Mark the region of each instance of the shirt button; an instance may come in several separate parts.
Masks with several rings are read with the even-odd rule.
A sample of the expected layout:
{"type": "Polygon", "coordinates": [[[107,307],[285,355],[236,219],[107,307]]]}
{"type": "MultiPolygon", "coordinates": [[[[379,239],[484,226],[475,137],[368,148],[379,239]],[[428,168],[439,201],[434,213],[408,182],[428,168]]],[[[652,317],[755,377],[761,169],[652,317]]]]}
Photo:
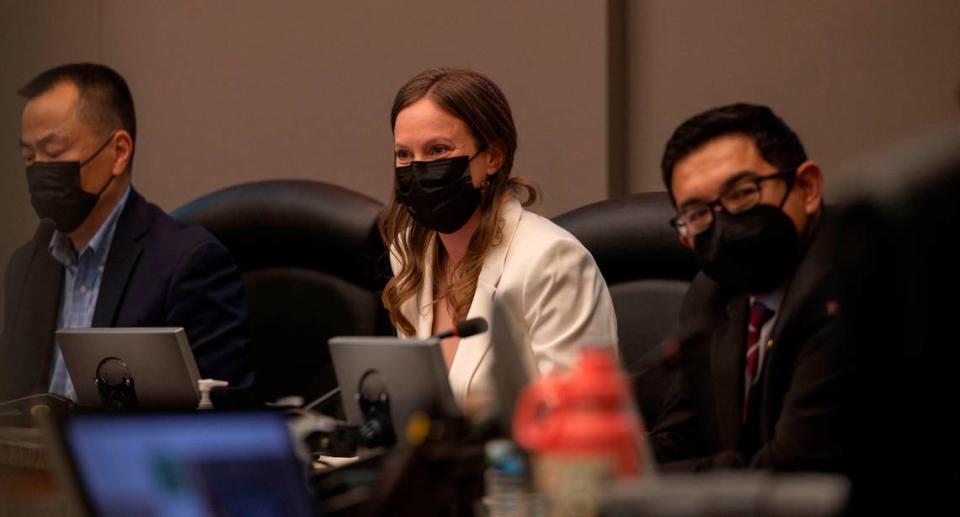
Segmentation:
{"type": "Polygon", "coordinates": [[[104,272],[104,266],[99,266],[98,270],[100,273],[104,272]]]}
{"type": "Polygon", "coordinates": [[[87,290],[85,286],[81,286],[79,290],[82,293],[86,293],[86,289],[87,290]]]}

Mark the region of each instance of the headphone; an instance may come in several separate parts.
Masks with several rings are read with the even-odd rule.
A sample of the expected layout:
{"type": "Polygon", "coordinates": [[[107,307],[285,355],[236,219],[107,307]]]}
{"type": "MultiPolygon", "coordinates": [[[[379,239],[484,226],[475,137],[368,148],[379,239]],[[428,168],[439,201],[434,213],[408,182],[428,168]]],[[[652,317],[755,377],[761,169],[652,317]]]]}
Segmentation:
{"type": "Polygon", "coordinates": [[[380,373],[376,370],[367,370],[360,379],[355,397],[359,404],[365,421],[359,428],[360,443],[368,447],[389,447],[395,445],[397,440],[391,417],[390,400],[386,385],[380,373]]]}
{"type": "Polygon", "coordinates": [[[139,404],[137,398],[133,376],[125,362],[118,357],[108,356],[101,360],[96,369],[94,382],[97,386],[103,406],[108,410],[117,411],[137,409],[139,404]]]}

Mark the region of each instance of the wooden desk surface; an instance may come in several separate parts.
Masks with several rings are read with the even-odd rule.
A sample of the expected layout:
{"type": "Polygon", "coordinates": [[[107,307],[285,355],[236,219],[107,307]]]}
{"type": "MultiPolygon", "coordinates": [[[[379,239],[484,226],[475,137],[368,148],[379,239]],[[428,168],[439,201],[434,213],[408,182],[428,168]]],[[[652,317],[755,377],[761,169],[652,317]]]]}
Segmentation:
{"type": "Polygon", "coordinates": [[[50,470],[46,453],[39,430],[32,428],[8,427],[0,427],[0,516],[7,515],[27,516],[40,515],[67,515],[66,509],[50,470]]]}

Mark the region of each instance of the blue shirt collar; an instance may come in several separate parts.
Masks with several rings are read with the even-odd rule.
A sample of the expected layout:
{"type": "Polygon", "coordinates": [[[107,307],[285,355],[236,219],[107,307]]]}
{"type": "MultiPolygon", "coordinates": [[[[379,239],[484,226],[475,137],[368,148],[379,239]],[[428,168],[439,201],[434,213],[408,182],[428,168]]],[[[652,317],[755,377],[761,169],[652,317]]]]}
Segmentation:
{"type": "Polygon", "coordinates": [[[77,265],[78,257],[83,255],[89,248],[101,263],[111,244],[117,221],[124,208],[132,188],[128,186],[118,203],[108,217],[92,237],[83,250],[75,251],[72,243],[67,235],[55,230],[48,247],[49,253],[60,263],[67,268],[77,265]]]}

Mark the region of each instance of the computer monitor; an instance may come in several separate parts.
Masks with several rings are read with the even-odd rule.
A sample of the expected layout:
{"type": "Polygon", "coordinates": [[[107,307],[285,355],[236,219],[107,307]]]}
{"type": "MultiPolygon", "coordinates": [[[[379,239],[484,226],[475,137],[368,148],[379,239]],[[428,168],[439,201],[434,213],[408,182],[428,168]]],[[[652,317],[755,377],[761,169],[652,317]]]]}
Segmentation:
{"type": "Polygon", "coordinates": [[[407,339],[392,337],[336,337],[329,340],[329,347],[340,388],[343,405],[348,422],[352,424],[361,425],[366,421],[361,406],[361,399],[373,400],[381,393],[388,394],[393,429],[402,434],[410,416],[417,412],[438,411],[445,415],[457,415],[459,411],[450,386],[438,339],[407,339]]]}
{"type": "Polygon", "coordinates": [[[509,312],[501,301],[495,297],[493,304],[492,316],[490,325],[493,365],[489,372],[496,396],[492,409],[501,433],[506,436],[512,435],[512,423],[517,400],[524,387],[534,378],[532,360],[529,351],[525,354],[521,353],[523,343],[521,331],[513,321],[509,312]]]}
{"type": "Polygon", "coordinates": [[[105,405],[96,381],[98,374],[110,384],[119,384],[124,376],[132,377],[136,400],[135,408],[144,409],[195,409],[200,397],[198,388],[199,372],[183,328],[87,328],[87,329],[59,329],[55,335],[80,404],[86,406],[99,407],[105,405]]]}
{"type": "Polygon", "coordinates": [[[58,428],[59,439],[69,463],[67,476],[78,490],[80,501],[89,513],[103,516],[150,515],[163,516],[316,515],[307,487],[305,468],[297,457],[285,417],[280,413],[199,411],[191,413],[147,413],[137,414],[89,413],[74,415],[61,422],[58,428]]]}

